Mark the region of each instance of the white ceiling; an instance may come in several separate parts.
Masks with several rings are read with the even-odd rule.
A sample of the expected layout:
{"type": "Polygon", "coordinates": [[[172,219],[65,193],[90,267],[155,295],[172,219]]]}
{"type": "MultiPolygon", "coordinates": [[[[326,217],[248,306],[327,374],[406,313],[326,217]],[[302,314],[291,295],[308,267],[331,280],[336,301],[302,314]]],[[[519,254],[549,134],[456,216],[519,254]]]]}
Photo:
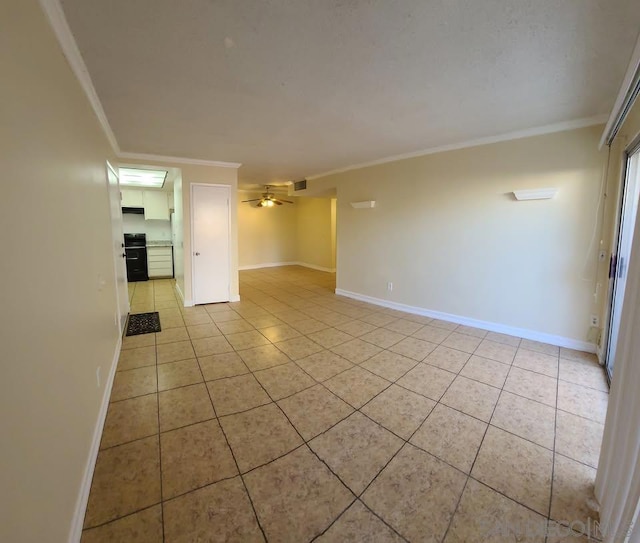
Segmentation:
{"type": "Polygon", "coordinates": [[[394,155],[608,113],[615,99],[640,27],[640,3],[636,0],[240,0],[62,0],[63,8],[107,116],[122,151],[243,163],[239,179],[246,184],[280,183],[394,155]]]}

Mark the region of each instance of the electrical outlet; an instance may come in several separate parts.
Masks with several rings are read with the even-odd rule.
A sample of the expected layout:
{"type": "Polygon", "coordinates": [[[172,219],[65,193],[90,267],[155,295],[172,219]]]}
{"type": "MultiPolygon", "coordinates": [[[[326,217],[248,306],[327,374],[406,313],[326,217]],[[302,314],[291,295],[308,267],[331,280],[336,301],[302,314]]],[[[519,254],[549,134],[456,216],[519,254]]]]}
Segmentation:
{"type": "Polygon", "coordinates": [[[596,315],[591,315],[590,320],[590,325],[593,327],[599,327],[599,317],[596,315]]]}
{"type": "Polygon", "coordinates": [[[98,367],[96,370],[97,387],[100,388],[101,388],[101,367],[98,367]]]}
{"type": "Polygon", "coordinates": [[[392,282],[388,282],[387,285],[387,289],[390,293],[393,289],[393,284],[392,282]]]}

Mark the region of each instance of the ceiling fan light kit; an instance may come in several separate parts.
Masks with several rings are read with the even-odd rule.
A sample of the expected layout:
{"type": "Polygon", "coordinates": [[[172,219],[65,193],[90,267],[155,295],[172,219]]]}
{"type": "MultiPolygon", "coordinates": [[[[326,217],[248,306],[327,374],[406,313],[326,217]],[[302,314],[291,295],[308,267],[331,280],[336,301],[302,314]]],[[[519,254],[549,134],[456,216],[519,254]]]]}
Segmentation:
{"type": "Polygon", "coordinates": [[[250,203],[257,202],[254,207],[262,208],[263,207],[273,207],[276,205],[280,206],[284,203],[294,204],[294,202],[289,200],[281,199],[275,197],[273,193],[270,192],[270,186],[266,184],[265,189],[265,193],[263,193],[261,198],[251,199],[242,201],[242,203],[250,203]]]}

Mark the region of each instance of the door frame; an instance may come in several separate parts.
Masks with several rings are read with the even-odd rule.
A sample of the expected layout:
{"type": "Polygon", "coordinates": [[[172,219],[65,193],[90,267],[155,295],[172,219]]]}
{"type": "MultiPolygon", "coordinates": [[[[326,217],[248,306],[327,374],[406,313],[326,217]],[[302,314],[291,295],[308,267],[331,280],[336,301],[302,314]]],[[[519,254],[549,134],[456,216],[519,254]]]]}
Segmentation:
{"type": "MultiPolygon", "coordinates": [[[[124,308],[121,307],[120,299],[120,295],[118,283],[118,265],[123,264],[117,255],[112,251],[114,267],[114,280],[116,300],[116,304],[118,319],[118,328],[120,335],[122,335],[128,315],[130,311],[129,296],[127,291],[126,300],[126,304],[124,308]],[[124,313],[124,320],[122,317],[124,313]]],[[[112,225],[111,230],[113,234],[113,217],[111,213],[111,186],[109,180],[109,170],[113,173],[118,181],[117,184],[119,199],[121,202],[121,196],[118,172],[107,159],[106,164],[106,179],[109,202],[109,214],[112,225]]],[[[122,220],[119,228],[123,237],[123,224],[122,220]]],[[[124,272],[125,283],[128,285],[127,275],[125,266],[125,274],[124,272]]],[[[116,243],[116,239],[112,239],[112,243],[116,243]]],[[[121,245],[124,238],[122,237],[121,245]]]]}
{"type": "Polygon", "coordinates": [[[227,203],[228,251],[228,275],[229,279],[227,287],[227,301],[231,301],[231,284],[232,270],[231,247],[231,186],[224,184],[202,183],[190,183],[190,252],[189,256],[191,263],[191,296],[194,306],[199,304],[196,298],[196,292],[194,248],[194,235],[195,231],[194,224],[195,217],[194,210],[194,187],[198,186],[205,187],[215,187],[225,189],[227,194],[227,203]]]}
{"type": "Polygon", "coordinates": [[[612,375],[609,357],[610,351],[612,332],[612,323],[614,316],[615,292],[616,292],[617,272],[612,276],[612,267],[617,271],[620,244],[624,218],[623,214],[627,187],[627,178],[630,160],[636,153],[640,153],[640,133],[632,141],[624,150],[623,152],[620,176],[620,188],[614,221],[615,227],[612,242],[612,250],[610,260],[608,280],[609,284],[606,308],[606,327],[603,331],[603,336],[605,340],[602,350],[602,361],[608,381],[611,382],[612,375]]]}

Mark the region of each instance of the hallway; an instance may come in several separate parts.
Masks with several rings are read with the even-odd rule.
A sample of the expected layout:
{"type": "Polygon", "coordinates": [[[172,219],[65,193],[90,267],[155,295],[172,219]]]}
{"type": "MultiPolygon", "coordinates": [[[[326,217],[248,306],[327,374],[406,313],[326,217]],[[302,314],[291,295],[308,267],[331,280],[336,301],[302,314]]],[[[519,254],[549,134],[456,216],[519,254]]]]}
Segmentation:
{"type": "Polygon", "coordinates": [[[124,338],[86,514],[82,542],[275,541],[512,541],[516,536],[539,542],[581,541],[558,523],[593,531],[593,513],[589,506],[608,398],[607,382],[593,355],[374,306],[334,295],[335,275],[294,266],[240,272],[241,302],[181,308],[170,279],[130,284],[131,312],[159,311],[162,332],[124,338]]]}

